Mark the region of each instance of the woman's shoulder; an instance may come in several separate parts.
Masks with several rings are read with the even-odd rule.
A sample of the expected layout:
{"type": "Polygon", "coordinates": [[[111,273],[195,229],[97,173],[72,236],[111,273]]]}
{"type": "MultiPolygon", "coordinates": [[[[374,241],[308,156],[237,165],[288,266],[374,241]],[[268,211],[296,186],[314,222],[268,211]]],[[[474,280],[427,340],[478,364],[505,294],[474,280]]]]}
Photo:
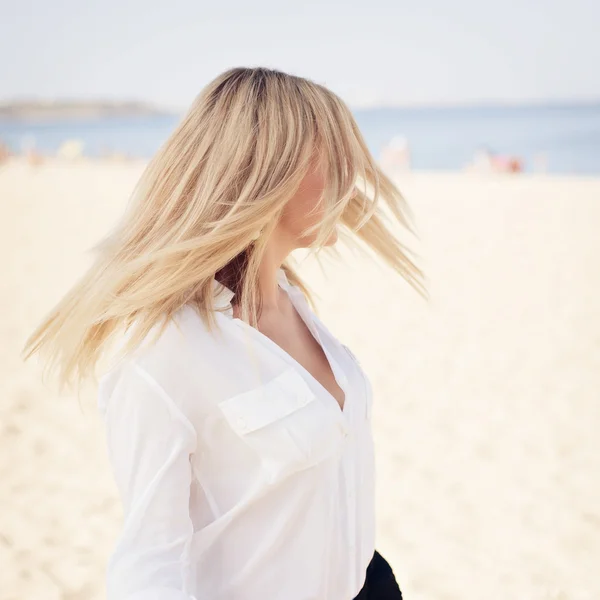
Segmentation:
{"type": "MultiPolygon", "coordinates": [[[[225,376],[229,363],[231,341],[231,333],[221,320],[217,319],[218,328],[212,331],[192,306],[185,305],[170,317],[165,324],[158,323],[153,326],[134,349],[123,356],[122,352],[99,378],[99,405],[101,409],[119,381],[124,379],[144,377],[148,380],[152,380],[165,394],[183,407],[193,401],[197,404],[203,396],[210,396],[212,390],[219,385],[219,378],[225,376]]],[[[117,350],[123,350],[133,334],[133,330],[128,334],[124,334],[117,345],[117,350]]]]}

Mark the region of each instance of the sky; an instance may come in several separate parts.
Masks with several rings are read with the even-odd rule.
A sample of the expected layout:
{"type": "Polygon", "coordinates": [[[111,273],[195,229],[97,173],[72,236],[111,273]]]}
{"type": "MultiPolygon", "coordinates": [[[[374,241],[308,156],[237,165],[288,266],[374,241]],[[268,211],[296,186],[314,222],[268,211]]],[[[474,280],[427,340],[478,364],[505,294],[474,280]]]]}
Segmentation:
{"type": "Polygon", "coordinates": [[[297,3],[284,0],[223,1],[185,0],[22,0],[0,1],[0,102],[22,99],[135,100],[178,111],[188,106],[204,85],[226,69],[236,66],[265,66],[306,77],[335,91],[352,107],[600,101],[600,0],[425,0],[397,1],[309,0],[297,3]]]}

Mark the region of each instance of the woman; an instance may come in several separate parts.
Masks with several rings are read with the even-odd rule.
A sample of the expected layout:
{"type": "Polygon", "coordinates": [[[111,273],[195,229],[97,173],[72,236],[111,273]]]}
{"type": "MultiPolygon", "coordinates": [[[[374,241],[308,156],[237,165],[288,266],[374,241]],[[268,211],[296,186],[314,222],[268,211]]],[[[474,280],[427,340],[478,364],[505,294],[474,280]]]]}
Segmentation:
{"type": "Polygon", "coordinates": [[[346,105],[331,91],[306,79],[263,68],[234,68],[223,73],[202,90],[179,126],[147,166],[120,224],[97,246],[98,260],[27,341],[28,355],[46,349],[50,363],[58,364],[61,385],[92,372],[112,341],[122,346],[100,379],[98,403],[105,420],[110,461],[123,504],[124,526],[105,573],[109,600],[210,600],[401,598],[390,566],[375,549],[374,482],[370,383],[351,351],[333,336],[309,306],[310,294],[293,267],[289,253],[300,247],[316,252],[333,246],[340,234],[347,242],[370,247],[423,295],[422,274],[384,223],[390,217],[408,228],[402,195],[375,164],[346,105]]]}

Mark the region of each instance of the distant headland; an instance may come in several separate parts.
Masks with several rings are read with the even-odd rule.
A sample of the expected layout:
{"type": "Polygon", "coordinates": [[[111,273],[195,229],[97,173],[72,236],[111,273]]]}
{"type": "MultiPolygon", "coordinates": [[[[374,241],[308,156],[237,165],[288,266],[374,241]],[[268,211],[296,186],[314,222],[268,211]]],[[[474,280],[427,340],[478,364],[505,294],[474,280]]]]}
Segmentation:
{"type": "Polygon", "coordinates": [[[114,116],[124,116],[128,117],[160,115],[171,115],[177,112],[159,108],[147,103],[135,101],[118,101],[44,100],[23,100],[21,101],[0,102],[0,118],[4,119],[25,120],[63,119],[79,119],[98,118],[114,116]]]}

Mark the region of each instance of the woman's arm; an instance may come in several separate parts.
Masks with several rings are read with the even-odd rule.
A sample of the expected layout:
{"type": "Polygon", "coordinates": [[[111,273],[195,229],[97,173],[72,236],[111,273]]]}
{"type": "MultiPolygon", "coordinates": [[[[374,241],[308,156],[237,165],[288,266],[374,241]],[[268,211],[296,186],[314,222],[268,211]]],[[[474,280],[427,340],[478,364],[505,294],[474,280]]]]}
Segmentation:
{"type": "Polygon", "coordinates": [[[109,459],[122,502],[124,514],[123,529],[108,563],[106,572],[107,600],[195,600],[190,591],[189,564],[193,527],[189,512],[191,476],[190,456],[196,448],[196,433],[193,426],[167,394],[150,375],[137,364],[131,363],[123,367],[116,383],[110,390],[99,389],[103,405],[109,459]]]}

